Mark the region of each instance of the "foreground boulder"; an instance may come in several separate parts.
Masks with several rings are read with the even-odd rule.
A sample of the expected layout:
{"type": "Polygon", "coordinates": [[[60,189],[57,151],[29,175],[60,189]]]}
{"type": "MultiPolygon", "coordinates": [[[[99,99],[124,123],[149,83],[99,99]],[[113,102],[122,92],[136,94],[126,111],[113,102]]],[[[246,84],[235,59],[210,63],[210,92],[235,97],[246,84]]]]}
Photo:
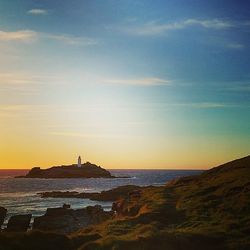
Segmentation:
{"type": "Polygon", "coordinates": [[[0,207],[0,229],[3,223],[7,213],[7,209],[3,208],[5,207],[0,207]]]}
{"type": "Polygon", "coordinates": [[[67,206],[56,208],[48,208],[44,216],[41,216],[34,219],[33,229],[35,230],[48,231],[52,231],[60,233],[70,233],[78,230],[93,224],[97,224],[109,219],[112,218],[113,213],[104,211],[102,207],[98,205],[94,206],[89,206],[85,208],[73,210],[67,206]]]}
{"type": "Polygon", "coordinates": [[[7,230],[5,231],[14,232],[26,232],[28,229],[29,228],[32,215],[31,214],[28,214],[24,215],[15,215],[10,218],[7,225],[7,230]]]}

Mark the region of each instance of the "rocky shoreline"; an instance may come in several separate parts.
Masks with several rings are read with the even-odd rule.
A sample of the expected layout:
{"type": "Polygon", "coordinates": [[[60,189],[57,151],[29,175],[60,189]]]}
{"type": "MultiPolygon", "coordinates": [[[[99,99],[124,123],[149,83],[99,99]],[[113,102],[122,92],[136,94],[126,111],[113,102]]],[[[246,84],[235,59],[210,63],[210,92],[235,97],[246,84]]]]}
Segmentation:
{"type": "Polygon", "coordinates": [[[35,217],[32,230],[49,231],[60,233],[71,233],[88,226],[100,223],[112,218],[113,214],[113,211],[104,211],[102,207],[98,205],[93,206],[89,206],[85,208],[79,209],[70,209],[70,205],[64,204],[63,207],[55,208],[48,208],[44,216],[35,217]]]}
{"type": "MultiPolygon", "coordinates": [[[[47,209],[44,215],[40,216],[34,218],[33,225],[31,222],[32,214],[13,215],[9,219],[6,228],[1,231],[8,232],[25,232],[28,230],[51,231],[61,233],[70,233],[91,225],[99,223],[112,218],[114,211],[104,211],[102,207],[98,205],[93,206],[89,206],[81,209],[71,209],[70,205],[65,204],[61,207],[47,209]]],[[[3,223],[7,213],[7,209],[0,207],[0,218],[1,222],[0,227],[1,227],[3,223]]]]}
{"type": "MultiPolygon", "coordinates": [[[[78,209],[72,209],[69,204],[65,204],[61,207],[51,208],[47,208],[45,215],[34,217],[34,222],[31,224],[32,214],[13,215],[8,219],[7,226],[3,231],[8,232],[25,232],[29,230],[50,231],[61,233],[71,233],[88,226],[98,224],[110,219],[117,215],[117,209],[116,211],[117,204],[114,202],[110,211],[105,211],[100,205],[90,206],[78,209]]],[[[116,201],[125,197],[132,197],[136,191],[138,194],[142,188],[134,185],[125,185],[127,186],[122,186],[99,193],[90,193],[66,192],[54,191],[50,192],[38,193],[43,198],[51,197],[56,198],[78,198],[89,199],[99,201],[116,201]]],[[[0,229],[7,215],[7,209],[0,207],[0,229]]]]}

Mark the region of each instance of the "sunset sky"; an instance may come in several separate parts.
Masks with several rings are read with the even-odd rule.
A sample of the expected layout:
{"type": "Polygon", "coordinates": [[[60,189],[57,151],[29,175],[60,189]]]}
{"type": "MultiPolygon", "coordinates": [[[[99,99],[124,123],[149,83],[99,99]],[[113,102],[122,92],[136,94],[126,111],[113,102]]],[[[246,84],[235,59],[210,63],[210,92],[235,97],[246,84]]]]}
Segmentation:
{"type": "Polygon", "coordinates": [[[209,168],[232,159],[248,155],[250,151],[250,1],[210,0],[199,1],[191,0],[76,0],[72,1],[60,0],[0,0],[0,168],[19,168],[26,169],[35,166],[48,167],[54,165],[75,163],[79,154],[83,161],[89,161],[107,168],[209,168]]]}

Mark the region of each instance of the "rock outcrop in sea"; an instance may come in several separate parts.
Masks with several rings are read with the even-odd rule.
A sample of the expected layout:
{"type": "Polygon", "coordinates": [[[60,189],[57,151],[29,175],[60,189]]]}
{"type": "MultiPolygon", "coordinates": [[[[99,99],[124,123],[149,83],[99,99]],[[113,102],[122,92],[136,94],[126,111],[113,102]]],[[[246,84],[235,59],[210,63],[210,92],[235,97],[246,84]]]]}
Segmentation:
{"type": "Polygon", "coordinates": [[[96,165],[89,162],[86,162],[79,167],[75,164],[71,165],[56,166],[46,169],[42,169],[39,167],[35,167],[30,170],[25,176],[20,176],[17,178],[22,178],[20,177],[27,178],[114,178],[114,176],[112,176],[110,172],[101,167],[96,165]]]}
{"type": "Polygon", "coordinates": [[[113,189],[100,192],[101,193],[96,192],[90,193],[84,192],[80,193],[75,191],[54,191],[37,193],[43,198],[73,198],[88,199],[98,201],[115,201],[123,197],[127,196],[127,194],[132,193],[137,190],[139,191],[140,190],[144,188],[134,185],[126,185],[124,186],[120,186],[113,189]]]}

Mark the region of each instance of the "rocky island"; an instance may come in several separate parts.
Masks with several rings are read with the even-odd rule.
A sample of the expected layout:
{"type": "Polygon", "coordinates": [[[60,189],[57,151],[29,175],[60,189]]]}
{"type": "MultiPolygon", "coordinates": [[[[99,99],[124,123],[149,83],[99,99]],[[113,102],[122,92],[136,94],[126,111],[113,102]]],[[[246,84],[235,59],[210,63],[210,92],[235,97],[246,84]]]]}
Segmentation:
{"type": "Polygon", "coordinates": [[[56,166],[46,169],[42,169],[39,167],[35,167],[30,170],[25,176],[19,176],[16,178],[114,178],[116,177],[112,176],[110,172],[101,167],[96,165],[89,162],[84,163],[82,164],[78,162],[78,164],[56,166]]]}

